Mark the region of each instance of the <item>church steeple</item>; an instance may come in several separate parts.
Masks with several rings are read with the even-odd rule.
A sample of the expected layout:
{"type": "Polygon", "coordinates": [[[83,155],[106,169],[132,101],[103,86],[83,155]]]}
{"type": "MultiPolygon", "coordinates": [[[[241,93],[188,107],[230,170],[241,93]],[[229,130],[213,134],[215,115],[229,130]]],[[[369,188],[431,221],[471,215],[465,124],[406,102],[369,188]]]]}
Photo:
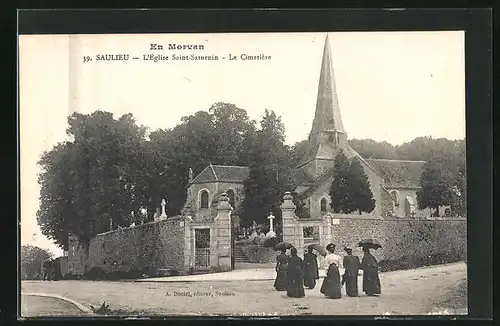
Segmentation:
{"type": "Polygon", "coordinates": [[[325,40],[318,90],[315,115],[310,135],[313,136],[321,132],[336,131],[341,133],[345,133],[340,112],[333,68],[330,46],[327,33],[325,40]]]}
{"type": "Polygon", "coordinates": [[[332,58],[328,36],[327,34],[325,41],[318,88],[316,108],[315,114],[309,138],[309,148],[302,164],[298,165],[305,167],[309,174],[316,178],[320,176],[327,170],[333,167],[333,162],[339,149],[344,149],[345,152],[348,146],[347,141],[347,135],[344,128],[341,117],[336,87],[332,58]]]}

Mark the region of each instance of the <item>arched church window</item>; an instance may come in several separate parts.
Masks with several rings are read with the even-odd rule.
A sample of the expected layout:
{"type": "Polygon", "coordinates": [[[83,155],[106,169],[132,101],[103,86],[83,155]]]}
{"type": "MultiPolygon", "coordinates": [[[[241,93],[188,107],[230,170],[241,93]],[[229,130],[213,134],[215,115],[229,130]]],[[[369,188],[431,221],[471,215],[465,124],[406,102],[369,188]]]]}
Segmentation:
{"type": "Polygon", "coordinates": [[[398,216],[399,204],[399,192],[396,190],[391,190],[390,193],[392,200],[392,212],[394,216],[398,216]]]}
{"type": "Polygon", "coordinates": [[[200,195],[200,208],[208,208],[208,204],[209,198],[208,198],[209,196],[208,191],[204,190],[203,190],[200,195]]]}
{"type": "Polygon", "coordinates": [[[231,189],[229,189],[226,193],[228,197],[229,201],[229,203],[231,206],[231,207],[235,208],[235,194],[233,190],[231,189]]]}
{"type": "Polygon", "coordinates": [[[327,210],[327,202],[326,198],[322,198],[320,202],[320,207],[321,213],[325,213],[327,210]]]}

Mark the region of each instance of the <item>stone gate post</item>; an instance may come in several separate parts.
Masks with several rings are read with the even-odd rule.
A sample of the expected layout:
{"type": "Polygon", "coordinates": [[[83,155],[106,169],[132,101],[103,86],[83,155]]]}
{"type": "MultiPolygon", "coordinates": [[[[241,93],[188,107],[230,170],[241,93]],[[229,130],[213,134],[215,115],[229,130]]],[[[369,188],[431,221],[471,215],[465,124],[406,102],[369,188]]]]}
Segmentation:
{"type": "Polygon", "coordinates": [[[283,198],[283,202],[281,206],[282,213],[283,235],[283,241],[291,243],[298,251],[300,255],[303,251],[300,243],[300,236],[297,218],[295,211],[296,207],[293,202],[293,198],[290,192],[286,192],[283,198]]]}
{"type": "Polygon", "coordinates": [[[218,258],[218,266],[224,268],[231,269],[231,212],[232,208],[229,202],[229,199],[226,193],[223,193],[219,199],[218,204],[217,211],[218,211],[217,215],[214,219],[215,224],[216,250],[216,255],[218,258]]]}

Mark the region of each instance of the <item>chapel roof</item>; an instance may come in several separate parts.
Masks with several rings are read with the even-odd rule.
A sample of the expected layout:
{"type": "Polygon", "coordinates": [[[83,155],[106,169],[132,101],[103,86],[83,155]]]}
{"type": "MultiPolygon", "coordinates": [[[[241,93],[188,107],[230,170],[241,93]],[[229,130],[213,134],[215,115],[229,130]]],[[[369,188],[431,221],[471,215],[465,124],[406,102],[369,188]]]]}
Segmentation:
{"type": "Polygon", "coordinates": [[[427,162],[423,161],[392,160],[387,159],[365,159],[366,162],[377,171],[380,176],[384,179],[385,186],[389,188],[418,188],[420,187],[419,183],[423,165],[427,162]]]}
{"type": "Polygon", "coordinates": [[[200,173],[194,178],[191,184],[198,183],[220,182],[224,182],[241,183],[248,177],[249,173],[249,167],[239,166],[213,165],[210,164],[200,173]]]}

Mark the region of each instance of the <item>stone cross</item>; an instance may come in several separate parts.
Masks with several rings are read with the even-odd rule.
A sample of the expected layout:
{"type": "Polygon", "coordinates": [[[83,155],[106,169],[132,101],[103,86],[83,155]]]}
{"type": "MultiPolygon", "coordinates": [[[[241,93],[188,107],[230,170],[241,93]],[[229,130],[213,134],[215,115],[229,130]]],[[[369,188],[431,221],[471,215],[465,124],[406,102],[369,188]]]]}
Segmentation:
{"type": "Polygon", "coordinates": [[[268,217],[268,218],[270,222],[270,232],[274,232],[273,227],[273,221],[275,217],[276,216],[271,215],[273,214],[271,212],[269,216],[268,217]]]}
{"type": "Polygon", "coordinates": [[[162,209],[161,214],[161,216],[159,217],[166,218],[167,216],[165,211],[166,201],[165,199],[162,199],[161,204],[162,209]]]}

